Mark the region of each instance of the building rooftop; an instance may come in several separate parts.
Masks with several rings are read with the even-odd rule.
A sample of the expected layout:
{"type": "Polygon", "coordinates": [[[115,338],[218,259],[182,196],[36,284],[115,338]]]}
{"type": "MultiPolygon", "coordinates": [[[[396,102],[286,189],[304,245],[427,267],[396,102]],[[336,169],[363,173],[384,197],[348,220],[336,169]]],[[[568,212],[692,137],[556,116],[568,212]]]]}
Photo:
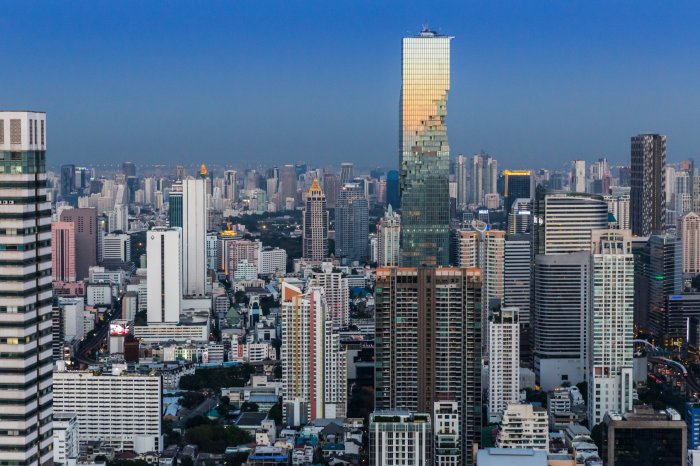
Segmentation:
{"type": "Polygon", "coordinates": [[[477,451],[477,464],[480,466],[501,466],[505,464],[509,466],[547,466],[547,452],[542,450],[515,448],[488,448],[477,451]]]}

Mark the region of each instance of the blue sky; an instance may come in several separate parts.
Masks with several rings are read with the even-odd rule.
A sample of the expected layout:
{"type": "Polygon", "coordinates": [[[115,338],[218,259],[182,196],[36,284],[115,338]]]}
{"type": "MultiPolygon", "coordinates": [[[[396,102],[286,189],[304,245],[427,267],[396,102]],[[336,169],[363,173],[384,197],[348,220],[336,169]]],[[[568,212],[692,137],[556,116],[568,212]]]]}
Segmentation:
{"type": "Polygon", "coordinates": [[[131,159],[139,163],[209,162],[239,166],[305,161],[323,166],[351,160],[360,166],[393,166],[397,163],[401,36],[418,32],[422,24],[454,37],[452,52],[452,87],[448,104],[448,132],[453,155],[484,150],[497,157],[502,168],[563,167],[570,159],[606,156],[613,162],[629,160],[629,136],[643,131],[667,134],[670,161],[699,155],[700,83],[700,3],[687,1],[423,1],[234,1],[64,1],[0,0],[0,108],[28,108],[48,111],[49,162],[89,164],[131,159]]]}

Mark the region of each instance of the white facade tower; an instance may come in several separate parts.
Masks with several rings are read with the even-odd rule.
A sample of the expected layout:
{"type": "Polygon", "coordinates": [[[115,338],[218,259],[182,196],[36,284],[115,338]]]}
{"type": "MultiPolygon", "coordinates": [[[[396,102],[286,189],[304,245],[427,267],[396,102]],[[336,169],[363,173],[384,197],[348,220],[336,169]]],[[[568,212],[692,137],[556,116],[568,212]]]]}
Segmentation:
{"type": "Polygon", "coordinates": [[[206,234],[208,222],[206,187],[206,180],[202,178],[188,178],[183,181],[183,198],[182,263],[182,277],[183,295],[188,296],[202,296],[206,294],[206,234]]]}
{"type": "Polygon", "coordinates": [[[519,340],[520,336],[519,311],[516,307],[506,307],[495,311],[490,315],[488,323],[489,329],[489,396],[488,413],[489,423],[500,422],[503,411],[509,403],[516,403],[519,398],[519,340]]]}
{"type": "Polygon", "coordinates": [[[634,263],[634,257],[631,250],[631,230],[594,230],[592,235],[593,271],[592,283],[593,287],[592,304],[588,341],[589,346],[588,413],[589,425],[595,425],[603,421],[605,414],[610,411],[624,413],[632,409],[633,399],[633,341],[634,263]]]}
{"type": "Polygon", "coordinates": [[[150,230],[147,234],[147,286],[148,290],[147,297],[147,320],[149,324],[156,323],[178,323],[182,297],[182,258],[181,233],[180,228],[166,228],[161,227],[150,230]]]}
{"type": "Polygon", "coordinates": [[[2,401],[0,412],[0,464],[31,466],[49,464],[53,461],[52,444],[52,308],[51,203],[47,201],[46,146],[46,115],[42,112],[16,111],[0,111],[0,214],[0,242],[4,244],[0,252],[0,351],[2,355],[0,366],[0,397],[2,401]]]}

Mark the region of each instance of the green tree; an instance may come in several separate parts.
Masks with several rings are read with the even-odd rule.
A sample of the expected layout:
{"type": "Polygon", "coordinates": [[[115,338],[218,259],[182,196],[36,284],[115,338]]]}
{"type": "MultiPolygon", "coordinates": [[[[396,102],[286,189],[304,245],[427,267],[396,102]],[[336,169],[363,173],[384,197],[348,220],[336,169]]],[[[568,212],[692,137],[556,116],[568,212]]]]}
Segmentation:
{"type": "Polygon", "coordinates": [[[242,412],[258,412],[259,408],[259,407],[256,403],[252,402],[244,402],[241,406],[241,408],[240,408],[242,412]]]}
{"type": "Polygon", "coordinates": [[[283,421],[283,412],[281,403],[276,403],[278,404],[273,405],[269,412],[268,413],[268,417],[273,420],[274,420],[277,425],[281,425],[283,421]]]}

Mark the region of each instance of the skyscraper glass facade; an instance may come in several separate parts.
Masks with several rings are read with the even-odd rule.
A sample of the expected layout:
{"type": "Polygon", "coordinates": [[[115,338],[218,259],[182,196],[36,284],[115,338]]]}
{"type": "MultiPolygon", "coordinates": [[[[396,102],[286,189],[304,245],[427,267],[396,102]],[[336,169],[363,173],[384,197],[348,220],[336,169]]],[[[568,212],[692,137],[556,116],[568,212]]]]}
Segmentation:
{"type": "Polygon", "coordinates": [[[423,265],[440,266],[449,264],[449,149],[445,119],[447,115],[447,96],[450,85],[450,38],[425,29],[417,36],[404,38],[402,50],[402,85],[400,111],[400,184],[403,225],[401,235],[402,265],[413,267],[423,265]]]}

